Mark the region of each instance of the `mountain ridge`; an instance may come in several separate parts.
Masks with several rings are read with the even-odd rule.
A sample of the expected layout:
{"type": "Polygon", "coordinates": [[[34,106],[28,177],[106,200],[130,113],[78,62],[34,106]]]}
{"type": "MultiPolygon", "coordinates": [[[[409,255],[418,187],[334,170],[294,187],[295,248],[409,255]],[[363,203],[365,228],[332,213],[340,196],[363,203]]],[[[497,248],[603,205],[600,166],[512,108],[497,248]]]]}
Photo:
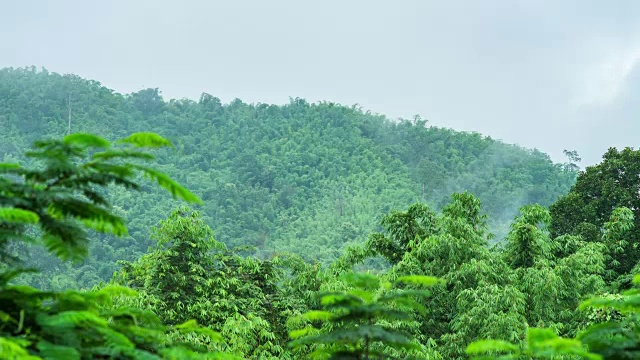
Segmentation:
{"type": "MultiPolygon", "coordinates": [[[[67,129],[70,98],[72,132],[91,132],[112,139],[138,131],[154,131],[174,141],[175,149],[158,153],[159,168],[185,185],[206,202],[199,209],[220,240],[231,246],[256,246],[259,257],[280,252],[296,252],[311,261],[330,262],[348,245],[362,242],[373,231],[382,215],[415,202],[424,202],[435,208],[441,207],[453,192],[470,191],[481,199],[493,230],[500,238],[520,206],[529,203],[549,205],[568,190],[575,180],[576,172],[570,165],[553,163],[549,156],[535,149],[527,149],[472,132],[463,132],[432,126],[422,118],[391,120],[356,107],[326,102],[309,103],[296,97],[286,105],[248,104],[237,99],[227,104],[204,92],[198,101],[185,99],[165,101],[157,88],[123,95],[92,81],[73,75],[62,75],[32,68],[0,69],[0,124],[4,130],[0,136],[0,161],[20,160],[19,152],[37,138],[65,135],[67,129]]],[[[92,251],[93,259],[86,262],[92,266],[102,266],[105,277],[116,268],[115,260],[135,259],[152,244],[148,230],[178,205],[149,190],[134,199],[123,190],[112,194],[114,204],[130,219],[130,242],[106,238],[92,251]]]]}

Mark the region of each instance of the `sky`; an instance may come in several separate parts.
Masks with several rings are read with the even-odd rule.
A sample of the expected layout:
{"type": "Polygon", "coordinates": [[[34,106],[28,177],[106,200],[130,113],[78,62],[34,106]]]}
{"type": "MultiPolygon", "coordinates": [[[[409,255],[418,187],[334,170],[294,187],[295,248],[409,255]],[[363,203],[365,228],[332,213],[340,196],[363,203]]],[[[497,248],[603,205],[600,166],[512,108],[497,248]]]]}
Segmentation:
{"type": "Polygon", "coordinates": [[[548,152],[554,160],[564,162],[563,149],[578,150],[585,166],[597,163],[608,147],[640,146],[640,1],[545,0],[387,1],[332,0],[312,1],[290,0],[219,1],[211,0],[120,0],[102,1],[70,0],[25,0],[5,2],[0,11],[0,67],[38,66],[57,73],[73,73],[96,81],[123,94],[157,86],[166,98],[198,98],[203,91],[228,102],[236,98],[249,102],[284,104],[296,96],[313,102],[322,100],[360,107],[396,119],[419,115],[432,125],[481,133],[503,141],[548,152]]]}

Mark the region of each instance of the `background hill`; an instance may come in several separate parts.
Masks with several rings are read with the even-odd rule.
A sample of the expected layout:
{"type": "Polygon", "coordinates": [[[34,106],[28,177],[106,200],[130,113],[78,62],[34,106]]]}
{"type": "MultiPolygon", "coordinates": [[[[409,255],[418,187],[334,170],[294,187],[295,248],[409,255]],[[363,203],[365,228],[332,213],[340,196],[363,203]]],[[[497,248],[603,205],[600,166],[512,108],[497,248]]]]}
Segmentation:
{"type": "MultiPolygon", "coordinates": [[[[467,133],[436,127],[421,119],[394,121],[358,108],[329,103],[310,104],[302,99],[293,99],[287,105],[247,104],[237,99],[228,104],[204,93],[198,101],[178,100],[164,101],[157,89],[148,89],[128,95],[119,94],[95,81],[34,69],[0,69],[0,162],[23,161],[19,154],[38,138],[65,135],[71,110],[71,132],[92,132],[112,140],[136,131],[154,131],[172,140],[176,149],[159,153],[159,167],[206,201],[200,210],[218,239],[232,246],[255,245],[258,257],[286,251],[302,254],[306,259],[326,263],[336,258],[348,244],[361,242],[373,231],[382,215],[421,200],[439,210],[452,192],[468,190],[480,198],[499,241],[520,205],[531,203],[548,205],[567,192],[575,180],[576,172],[570,164],[554,164],[546,154],[497,141],[476,133],[467,133]]],[[[178,205],[150,187],[140,196],[114,189],[113,202],[129,220],[130,237],[124,240],[105,238],[95,244],[89,260],[74,269],[48,258],[35,251],[33,261],[46,262],[43,278],[57,274],[51,283],[55,287],[66,287],[73,283],[86,286],[111,277],[118,260],[134,260],[141,256],[152,243],[148,230],[178,205]]]]}

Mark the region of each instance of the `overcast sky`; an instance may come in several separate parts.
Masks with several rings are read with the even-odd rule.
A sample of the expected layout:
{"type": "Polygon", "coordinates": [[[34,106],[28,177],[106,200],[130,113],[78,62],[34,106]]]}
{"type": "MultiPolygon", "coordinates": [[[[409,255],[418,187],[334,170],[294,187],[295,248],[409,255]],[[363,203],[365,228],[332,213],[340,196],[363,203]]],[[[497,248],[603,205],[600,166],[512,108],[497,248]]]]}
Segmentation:
{"type": "Polygon", "coordinates": [[[608,147],[640,146],[640,1],[536,0],[346,1],[258,0],[254,1],[174,0],[48,1],[18,0],[4,2],[0,11],[0,67],[38,65],[59,73],[73,73],[98,81],[119,92],[126,93],[150,87],[159,87],[165,98],[197,98],[204,91],[228,102],[238,97],[246,102],[286,103],[290,97],[332,101],[348,105],[359,104],[364,108],[393,118],[420,115],[434,125],[479,132],[507,142],[542,149],[558,161],[564,161],[562,149],[577,149],[585,165],[596,163],[608,147]]]}

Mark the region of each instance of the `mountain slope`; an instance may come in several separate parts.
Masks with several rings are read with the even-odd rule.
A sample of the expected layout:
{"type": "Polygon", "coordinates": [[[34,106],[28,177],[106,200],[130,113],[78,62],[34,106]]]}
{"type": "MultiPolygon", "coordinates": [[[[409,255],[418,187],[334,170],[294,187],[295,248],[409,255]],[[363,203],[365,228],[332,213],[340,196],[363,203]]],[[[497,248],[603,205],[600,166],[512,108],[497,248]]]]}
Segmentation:
{"type": "MultiPolygon", "coordinates": [[[[535,202],[547,206],[569,190],[576,174],[564,165],[554,164],[544,153],[502,143],[475,133],[466,133],[430,126],[422,119],[395,122],[359,109],[330,103],[310,104],[298,98],[285,105],[247,104],[239,100],[224,105],[215,97],[203,93],[199,101],[181,100],[164,101],[156,88],[127,95],[118,94],[96,82],[29,68],[0,70],[0,161],[22,160],[19,155],[34,139],[65,135],[71,106],[71,132],[93,132],[110,139],[137,131],[154,131],[172,140],[176,149],[159,153],[160,168],[188,187],[206,202],[200,209],[219,240],[231,245],[254,245],[263,256],[282,251],[298,252],[310,260],[330,262],[350,243],[362,241],[374,230],[381,215],[417,201],[424,201],[437,208],[454,191],[471,191],[481,199],[493,230],[500,235],[520,205],[535,202]]],[[[115,259],[136,259],[152,244],[148,230],[178,204],[167,200],[150,187],[145,193],[134,198],[124,191],[114,191],[113,201],[128,218],[131,237],[125,241],[106,238],[97,245],[85,271],[97,275],[76,281],[88,284],[100,278],[108,278],[115,268],[115,259]]],[[[51,272],[63,265],[51,263],[51,272]]]]}

